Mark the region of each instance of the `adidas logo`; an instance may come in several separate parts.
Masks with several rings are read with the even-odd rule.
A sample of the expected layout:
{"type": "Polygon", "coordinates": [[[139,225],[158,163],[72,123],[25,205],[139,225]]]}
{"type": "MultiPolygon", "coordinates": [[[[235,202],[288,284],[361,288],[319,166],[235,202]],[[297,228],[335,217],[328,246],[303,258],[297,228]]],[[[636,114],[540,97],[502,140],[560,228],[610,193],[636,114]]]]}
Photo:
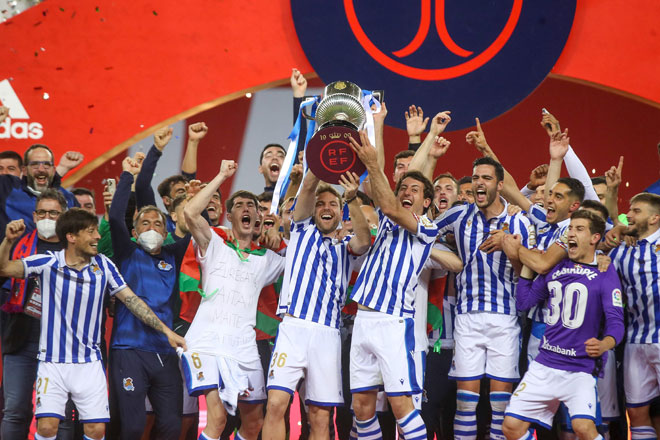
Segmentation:
{"type": "Polygon", "coordinates": [[[0,82],[0,103],[9,108],[9,116],[0,125],[0,139],[39,139],[43,137],[43,126],[38,122],[16,121],[13,120],[30,119],[28,114],[15,92],[11,86],[9,80],[5,79],[0,82]]]}

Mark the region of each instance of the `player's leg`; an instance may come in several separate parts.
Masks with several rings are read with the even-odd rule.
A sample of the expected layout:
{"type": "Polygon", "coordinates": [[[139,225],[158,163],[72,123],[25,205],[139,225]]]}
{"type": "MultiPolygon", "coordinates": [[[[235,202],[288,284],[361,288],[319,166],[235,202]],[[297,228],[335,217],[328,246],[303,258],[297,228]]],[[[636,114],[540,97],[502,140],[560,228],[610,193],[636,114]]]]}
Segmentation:
{"type": "Polygon", "coordinates": [[[530,440],[534,438],[529,431],[531,423],[511,416],[505,416],[502,426],[502,430],[507,440],[530,440]]]}
{"type": "Polygon", "coordinates": [[[306,357],[303,352],[308,344],[307,333],[297,319],[286,316],[278,328],[278,331],[270,362],[267,364],[268,398],[262,434],[263,440],[285,440],[286,434],[285,415],[297,385],[303,374],[303,370],[306,365],[306,357]]]}
{"type": "Polygon", "coordinates": [[[69,391],[65,382],[66,376],[61,370],[68,364],[57,364],[40,361],[38,367],[37,374],[35,402],[35,416],[37,419],[37,440],[54,438],[57,434],[60,421],[65,419],[65,409],[69,391]]]}
{"type": "Polygon", "coordinates": [[[218,440],[224,428],[227,418],[227,414],[219,395],[218,388],[204,390],[207,408],[207,424],[199,438],[205,440],[218,440]]]}
{"type": "Polygon", "coordinates": [[[108,406],[108,393],[106,376],[101,360],[83,364],[68,364],[67,385],[71,394],[71,400],[77,409],[83,428],[85,438],[97,440],[103,439],[105,435],[105,424],[110,421],[108,406]]]}
{"type": "Polygon", "coordinates": [[[602,440],[602,436],[598,432],[595,425],[594,421],[589,419],[581,418],[573,418],[571,422],[572,422],[572,428],[575,433],[580,440],[591,440],[598,439],[602,440]]]}
{"type": "Polygon", "coordinates": [[[331,406],[319,406],[311,404],[308,407],[308,414],[310,425],[310,440],[328,440],[330,437],[329,426],[330,416],[332,408],[331,406]]]}
{"type": "Polygon", "coordinates": [[[630,422],[631,440],[639,440],[656,439],[657,435],[652,425],[649,413],[649,405],[660,393],[659,382],[655,370],[649,361],[649,351],[646,347],[657,344],[638,344],[628,343],[624,350],[624,388],[626,396],[627,411],[630,422]]]}
{"type": "Polygon", "coordinates": [[[238,405],[241,421],[241,425],[235,437],[235,440],[256,440],[262,428],[264,420],[263,411],[263,403],[251,403],[243,401],[239,401],[238,405]]]}
{"type": "Polygon", "coordinates": [[[60,419],[56,417],[41,417],[37,419],[37,431],[35,435],[35,440],[48,440],[55,439],[57,434],[60,419]]]}
{"type": "Polygon", "coordinates": [[[377,322],[378,312],[358,310],[354,323],[350,354],[350,382],[352,397],[352,403],[358,439],[363,440],[372,440],[382,438],[382,433],[376,412],[376,406],[378,389],[382,383],[382,377],[379,370],[378,361],[372,350],[371,334],[379,328],[375,325],[377,322]]]}
{"type": "MultiPolygon", "coordinates": [[[[484,328],[485,314],[479,313],[471,314],[458,314],[455,319],[454,335],[455,343],[454,356],[449,374],[450,378],[457,381],[456,410],[454,421],[454,438],[461,440],[475,440],[477,435],[477,421],[476,410],[479,399],[480,380],[486,372],[486,352],[487,336],[484,328]]],[[[488,313],[488,317],[494,316],[488,313]]]]}

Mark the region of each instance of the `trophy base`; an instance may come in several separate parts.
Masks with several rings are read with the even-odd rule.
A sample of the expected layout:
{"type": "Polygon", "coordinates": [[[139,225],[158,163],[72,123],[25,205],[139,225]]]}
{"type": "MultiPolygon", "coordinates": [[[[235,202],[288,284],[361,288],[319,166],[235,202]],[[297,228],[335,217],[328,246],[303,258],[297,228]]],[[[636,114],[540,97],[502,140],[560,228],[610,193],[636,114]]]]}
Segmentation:
{"type": "Polygon", "coordinates": [[[333,121],[327,123],[312,136],[305,150],[306,160],[310,169],[318,178],[327,183],[338,184],[340,176],[348,172],[353,172],[359,175],[363,174],[366,168],[351,147],[348,139],[351,137],[359,143],[359,133],[353,124],[345,121],[333,121]]]}

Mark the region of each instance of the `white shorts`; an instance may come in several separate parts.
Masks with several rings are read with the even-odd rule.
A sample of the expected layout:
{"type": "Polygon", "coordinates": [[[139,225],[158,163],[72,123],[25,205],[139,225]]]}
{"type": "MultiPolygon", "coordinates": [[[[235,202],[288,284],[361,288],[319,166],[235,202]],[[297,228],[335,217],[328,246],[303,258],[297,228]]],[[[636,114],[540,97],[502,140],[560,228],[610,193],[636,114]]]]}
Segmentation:
{"type": "Polygon", "coordinates": [[[616,362],[614,350],[609,350],[606,363],[604,366],[604,374],[602,378],[598,378],[597,383],[599,401],[600,399],[601,415],[603,420],[607,421],[615,419],[620,416],[619,406],[617,396],[616,373],[616,362]]]}
{"type": "Polygon", "coordinates": [[[38,367],[36,389],[35,417],[55,417],[61,420],[65,420],[65,408],[70,392],[71,398],[77,409],[82,423],[105,423],[110,421],[108,403],[108,396],[107,381],[101,360],[87,363],[56,363],[40,361],[38,367]]]}
{"type": "Polygon", "coordinates": [[[505,382],[515,382],[520,378],[518,370],[520,342],[520,329],[516,316],[485,312],[481,313],[458,314],[455,318],[454,336],[455,342],[454,355],[449,375],[452,380],[476,380],[481,378],[485,375],[489,378],[505,382]]]}
{"type": "Polygon", "coordinates": [[[305,404],[320,406],[343,406],[341,370],[341,341],[339,329],[332,328],[324,325],[288,316],[285,316],[278,329],[275,345],[268,370],[268,390],[281,390],[293,395],[297,385],[301,378],[305,377],[305,404]]]}
{"type": "Polygon", "coordinates": [[[230,402],[233,407],[236,400],[248,403],[265,403],[267,398],[265,388],[263,372],[259,359],[252,362],[241,362],[219,355],[211,355],[198,353],[193,350],[188,350],[181,355],[181,363],[188,392],[190,396],[198,396],[208,389],[219,389],[221,399],[226,403],[230,402]]]}
{"type": "Polygon", "coordinates": [[[415,409],[421,411],[422,404],[425,399],[425,392],[423,388],[426,363],[427,352],[424,350],[420,351],[416,351],[414,355],[415,375],[417,382],[422,388],[419,392],[412,395],[412,399],[415,409]]]}
{"type": "MultiPolygon", "coordinates": [[[[189,416],[197,414],[199,411],[198,397],[189,395],[187,390],[185,386],[181,388],[183,389],[182,407],[182,416],[189,416]]],[[[145,409],[147,413],[151,414],[154,412],[148,396],[145,399],[145,409]]],[[[185,378],[182,365],[180,361],[180,367],[182,379],[183,383],[185,383],[185,378]]]]}
{"type": "Polygon", "coordinates": [[[597,399],[596,380],[592,375],[582,372],[572,372],[547,367],[534,361],[513,393],[505,412],[505,416],[511,416],[518,419],[538,424],[551,430],[552,421],[560,403],[564,403],[568,409],[571,419],[578,418],[584,418],[596,421],[597,399]]]}
{"type": "Polygon", "coordinates": [[[624,356],[624,384],[627,406],[632,407],[646,406],[653,400],[660,395],[660,344],[633,344],[629,343],[625,345],[624,356]]]}
{"type": "Polygon", "coordinates": [[[367,311],[358,309],[354,324],[350,355],[350,384],[352,392],[357,392],[376,389],[383,385],[388,396],[411,395],[421,391],[423,384],[417,382],[415,371],[414,355],[415,351],[414,322],[413,318],[402,318],[375,311],[367,311]]]}

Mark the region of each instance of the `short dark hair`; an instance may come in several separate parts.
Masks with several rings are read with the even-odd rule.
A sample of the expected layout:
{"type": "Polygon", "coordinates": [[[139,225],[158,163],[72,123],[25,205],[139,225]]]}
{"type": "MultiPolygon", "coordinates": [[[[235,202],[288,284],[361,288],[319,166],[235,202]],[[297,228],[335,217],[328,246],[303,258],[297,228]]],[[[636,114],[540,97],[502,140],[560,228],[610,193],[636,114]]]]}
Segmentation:
{"type": "Polygon", "coordinates": [[[609,211],[605,205],[598,201],[588,199],[583,201],[579,209],[587,209],[599,212],[604,220],[607,220],[609,217],[609,211]]]}
{"type": "Polygon", "coordinates": [[[634,196],[630,201],[631,206],[633,203],[640,202],[645,203],[651,206],[651,207],[655,212],[660,214],[660,195],[655,194],[646,192],[642,192],[634,196]]]}
{"type": "Polygon", "coordinates": [[[39,202],[43,200],[53,200],[57,201],[60,205],[63,212],[67,210],[68,206],[67,200],[62,193],[58,190],[51,188],[44,190],[37,198],[35,205],[35,209],[39,202]]]}
{"type": "Polygon", "coordinates": [[[459,183],[456,179],[451,173],[447,172],[439,175],[433,180],[433,184],[435,185],[435,183],[439,180],[444,178],[449,179],[453,182],[456,188],[457,194],[459,190],[459,183]]]}
{"type": "Polygon", "coordinates": [[[257,197],[254,193],[244,190],[239,190],[232,194],[226,202],[226,209],[229,214],[232,209],[234,204],[234,200],[239,197],[244,198],[250,199],[254,201],[256,208],[259,204],[259,201],[257,197]]]}
{"type": "Polygon", "coordinates": [[[263,192],[257,196],[257,200],[260,202],[272,202],[273,194],[273,192],[271,191],[266,191],[264,192],[263,192]]]}
{"type": "Polygon", "coordinates": [[[495,174],[498,182],[503,181],[504,177],[504,170],[502,165],[497,161],[490,157],[486,156],[487,157],[483,157],[476,159],[473,163],[473,169],[480,165],[488,165],[493,166],[495,170],[495,174]]]}
{"type": "Polygon", "coordinates": [[[49,153],[51,157],[51,160],[54,164],[55,158],[54,160],[54,155],[52,151],[48,146],[41,144],[33,144],[25,151],[23,159],[23,163],[28,166],[28,159],[29,153],[30,153],[34,150],[40,148],[46,149],[49,153]]]}
{"type": "Polygon", "coordinates": [[[182,194],[176,197],[175,197],[170,206],[171,206],[171,211],[174,212],[178,207],[182,203],[187,200],[187,196],[186,194],[182,194]]]}
{"type": "Polygon", "coordinates": [[[566,185],[569,189],[569,195],[573,197],[577,198],[580,203],[584,202],[585,190],[584,186],[580,180],[574,178],[568,177],[563,177],[558,179],[556,183],[560,183],[566,185]]]}
{"type": "MultiPolygon", "coordinates": [[[[428,199],[433,200],[434,196],[434,188],[432,184],[429,179],[424,176],[422,172],[416,171],[408,171],[402,175],[396,185],[394,193],[398,194],[402,183],[405,179],[409,177],[422,183],[424,188],[423,195],[424,199],[428,199]]],[[[427,208],[424,208],[424,213],[426,213],[427,208]]]]}
{"type": "Polygon", "coordinates": [[[606,180],[604,176],[599,176],[591,178],[592,187],[593,186],[601,184],[606,184],[606,180]]]}
{"type": "Polygon", "coordinates": [[[95,196],[93,191],[89,189],[82,187],[76,187],[78,188],[73,188],[69,191],[76,196],[90,195],[93,199],[95,196]]]}
{"type": "Polygon", "coordinates": [[[284,208],[289,201],[291,201],[295,200],[295,197],[291,196],[287,198],[286,198],[282,201],[281,202],[279,207],[278,208],[278,215],[281,216],[284,210],[284,208]]]}
{"type": "Polygon", "coordinates": [[[178,183],[188,183],[187,179],[182,175],[174,175],[165,179],[159,184],[157,188],[158,192],[161,197],[170,196],[172,186],[178,183]]]}
{"type": "Polygon", "coordinates": [[[404,158],[413,157],[415,153],[415,151],[411,150],[407,149],[409,150],[403,150],[398,153],[394,156],[394,169],[396,169],[397,163],[399,159],[404,158]]]}
{"type": "Polygon", "coordinates": [[[589,221],[589,229],[592,234],[598,234],[602,237],[605,232],[605,221],[601,217],[594,213],[588,210],[582,209],[572,212],[571,220],[576,219],[585,219],[589,221]]]}
{"type": "Polygon", "coordinates": [[[264,155],[267,149],[274,147],[280,148],[285,154],[285,156],[287,152],[286,150],[282,145],[275,143],[269,143],[271,144],[267,144],[262,150],[262,151],[260,155],[259,164],[261,164],[264,155]]]}
{"type": "Polygon", "coordinates": [[[92,226],[98,227],[98,218],[93,214],[81,208],[71,208],[60,216],[57,221],[56,228],[56,233],[59,240],[67,247],[69,244],[66,237],[68,233],[75,234],[92,226]]]}
{"type": "Polygon", "coordinates": [[[374,207],[374,203],[372,199],[365,193],[361,191],[357,190],[356,196],[360,199],[361,205],[368,205],[374,207]]]}
{"type": "Polygon", "coordinates": [[[17,161],[19,167],[23,167],[23,159],[20,155],[20,154],[14,151],[10,150],[8,150],[0,152],[0,159],[12,159],[17,161]]]}
{"type": "Polygon", "coordinates": [[[471,184],[472,180],[472,177],[470,176],[464,176],[458,180],[458,183],[459,187],[465,184],[471,184]]]}

